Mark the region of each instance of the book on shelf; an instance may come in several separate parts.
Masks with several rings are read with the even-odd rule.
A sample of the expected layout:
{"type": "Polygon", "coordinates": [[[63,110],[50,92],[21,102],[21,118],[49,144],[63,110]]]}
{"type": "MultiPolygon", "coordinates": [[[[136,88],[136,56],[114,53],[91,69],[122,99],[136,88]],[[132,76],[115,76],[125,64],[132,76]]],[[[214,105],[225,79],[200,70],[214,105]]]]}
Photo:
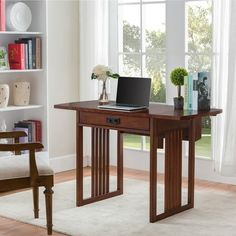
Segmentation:
{"type": "Polygon", "coordinates": [[[29,69],[41,69],[42,67],[42,41],[41,37],[33,37],[31,38],[20,38],[16,41],[22,42],[26,42],[28,45],[28,56],[29,60],[28,65],[29,63],[29,69]]]}
{"type": "Polygon", "coordinates": [[[35,58],[36,62],[36,69],[41,69],[42,67],[42,39],[40,37],[36,37],[36,60],[35,58]]]}
{"type": "Polygon", "coordinates": [[[188,110],[189,108],[189,90],[188,92],[189,84],[189,76],[184,76],[184,110],[188,110]]]}
{"type": "MultiPolygon", "coordinates": [[[[19,139],[19,143],[27,143],[30,141],[28,139],[28,128],[19,127],[15,127],[14,126],[13,131],[24,131],[27,135],[27,136],[23,137],[20,137],[19,139]]],[[[25,151],[21,151],[21,154],[27,153],[26,149],[25,151]]]]}
{"type": "Polygon", "coordinates": [[[193,98],[192,94],[193,86],[193,77],[190,73],[189,75],[184,77],[184,109],[187,110],[192,110],[193,108],[193,98]]]}
{"type": "Polygon", "coordinates": [[[192,76],[193,84],[192,99],[192,109],[194,110],[198,110],[198,73],[193,73],[192,76]]]}
{"type": "Polygon", "coordinates": [[[0,0],[0,31],[5,31],[6,29],[6,20],[5,16],[6,16],[5,0],[0,0]]]}
{"type": "Polygon", "coordinates": [[[198,110],[208,110],[210,109],[211,93],[211,76],[209,72],[199,72],[198,75],[198,81],[197,85],[198,91],[198,110]]]}
{"type": "Polygon", "coordinates": [[[24,128],[28,130],[28,142],[33,142],[33,138],[32,134],[33,130],[32,124],[24,121],[20,121],[14,124],[15,129],[16,128],[18,127],[19,128],[24,128]]]}
{"type": "Polygon", "coordinates": [[[42,140],[42,128],[41,121],[37,120],[29,120],[27,121],[32,122],[35,130],[35,136],[34,138],[35,142],[40,142],[41,144],[42,140]]]}
{"type": "Polygon", "coordinates": [[[190,74],[184,78],[184,109],[187,110],[209,110],[210,108],[211,94],[211,76],[209,72],[198,72],[190,74]]]}
{"type": "MultiPolygon", "coordinates": [[[[39,120],[22,120],[24,121],[20,121],[14,124],[15,129],[21,130],[23,131],[27,131],[26,133],[28,134],[27,141],[30,142],[42,142],[42,128],[41,121],[39,120]]],[[[42,151],[38,149],[37,149],[36,151],[42,151]]]]}
{"type": "Polygon", "coordinates": [[[25,44],[21,43],[17,44],[8,44],[8,53],[10,69],[17,69],[21,70],[25,69],[25,44]]]}
{"type": "MultiPolygon", "coordinates": [[[[15,43],[18,44],[24,44],[25,46],[25,69],[30,69],[30,50],[28,42],[29,41],[23,40],[17,39],[19,40],[15,40],[15,43]]],[[[32,54],[32,50],[31,48],[31,52],[32,54]]]]}
{"type": "Polygon", "coordinates": [[[32,56],[33,58],[32,39],[30,38],[19,38],[19,39],[15,41],[18,43],[25,43],[27,44],[28,52],[28,69],[33,69],[33,65],[32,62],[33,64],[32,59],[33,61],[32,56]]]}
{"type": "Polygon", "coordinates": [[[24,131],[27,135],[27,136],[23,137],[20,137],[19,140],[20,143],[27,143],[30,141],[28,139],[28,128],[19,127],[15,127],[14,126],[13,131],[24,131]]]}

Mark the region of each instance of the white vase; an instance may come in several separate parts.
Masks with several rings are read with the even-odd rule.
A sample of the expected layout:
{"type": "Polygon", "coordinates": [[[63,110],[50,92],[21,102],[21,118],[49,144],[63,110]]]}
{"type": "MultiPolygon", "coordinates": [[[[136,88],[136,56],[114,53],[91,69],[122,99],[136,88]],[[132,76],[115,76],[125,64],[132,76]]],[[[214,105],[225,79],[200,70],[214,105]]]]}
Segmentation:
{"type": "Polygon", "coordinates": [[[24,106],[29,105],[30,95],[30,83],[28,82],[15,82],[13,85],[13,104],[16,106],[24,106]]]}
{"type": "Polygon", "coordinates": [[[9,85],[7,84],[0,84],[0,108],[4,108],[7,107],[9,99],[9,85]]]}

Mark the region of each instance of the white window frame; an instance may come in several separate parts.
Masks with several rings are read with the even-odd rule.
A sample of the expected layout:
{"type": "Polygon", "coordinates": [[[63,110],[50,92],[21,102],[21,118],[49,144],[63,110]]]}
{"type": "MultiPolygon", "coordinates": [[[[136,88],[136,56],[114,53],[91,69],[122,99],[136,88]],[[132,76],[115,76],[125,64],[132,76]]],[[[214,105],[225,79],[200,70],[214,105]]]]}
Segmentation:
{"type": "MultiPolygon", "coordinates": [[[[174,68],[179,67],[186,67],[186,56],[190,54],[187,52],[186,41],[186,7],[185,3],[189,2],[198,1],[206,1],[204,0],[158,0],[155,2],[151,1],[143,2],[139,0],[140,8],[140,26],[142,29],[142,5],[149,4],[161,4],[166,3],[166,104],[173,105],[173,99],[177,94],[177,90],[175,86],[173,86],[169,78],[171,72],[174,68]]],[[[119,52],[118,36],[118,0],[113,0],[109,2],[109,32],[113,32],[109,34],[109,65],[116,71],[118,71],[119,65],[119,56],[126,53],[119,52]]],[[[138,151],[145,152],[144,146],[146,141],[144,136],[141,145],[141,150],[135,150],[135,154],[138,151]]],[[[111,91],[116,91],[116,82],[112,81],[111,84],[111,91]]],[[[141,60],[141,69],[142,71],[143,55],[145,55],[142,49],[138,54],[142,57],[141,60]]],[[[121,3],[120,5],[133,5],[138,3],[121,3]]],[[[184,154],[187,154],[187,145],[185,145],[184,150],[184,154]]],[[[115,100],[115,95],[113,92],[110,96],[115,100]]],[[[143,47],[142,42],[143,38],[141,35],[141,47],[143,47]]]]}
{"type": "MultiPolygon", "coordinates": [[[[184,15],[185,11],[181,10],[186,8],[183,8],[184,0],[181,0],[176,3],[174,2],[170,3],[165,0],[162,1],[158,0],[155,2],[142,2],[141,0],[139,1],[140,7],[140,27],[142,33],[142,6],[146,4],[161,4],[166,3],[166,36],[167,34],[166,43],[166,104],[173,104],[173,98],[177,93],[177,89],[173,86],[168,78],[170,73],[172,69],[178,66],[185,66],[185,55],[181,52],[185,52],[184,35],[185,29],[182,29],[185,23],[185,19],[184,15]],[[168,51],[171,51],[175,56],[174,58],[168,51]],[[176,9],[179,9],[179,14],[176,14],[176,9]],[[177,28],[180,32],[175,34],[177,28]],[[175,41],[171,40],[171,38],[175,38],[175,41]],[[178,20],[174,19],[177,18],[178,20]]],[[[109,63],[111,67],[118,71],[119,65],[119,56],[126,53],[119,52],[118,35],[118,4],[117,1],[110,1],[109,12],[109,19],[110,24],[109,27],[109,31],[111,32],[109,40],[110,43],[109,48],[109,63]]],[[[139,54],[141,58],[141,73],[142,75],[143,63],[143,57],[146,53],[141,50],[139,54]]],[[[141,151],[145,151],[144,147],[145,147],[146,138],[143,136],[141,144],[141,151]]],[[[112,87],[111,91],[116,91],[116,86],[114,82],[111,86],[112,87]]],[[[119,5],[133,5],[138,3],[124,3],[119,5]]],[[[141,47],[143,47],[142,42],[143,38],[141,35],[141,47]]],[[[114,93],[111,97],[115,98],[114,93]]]]}

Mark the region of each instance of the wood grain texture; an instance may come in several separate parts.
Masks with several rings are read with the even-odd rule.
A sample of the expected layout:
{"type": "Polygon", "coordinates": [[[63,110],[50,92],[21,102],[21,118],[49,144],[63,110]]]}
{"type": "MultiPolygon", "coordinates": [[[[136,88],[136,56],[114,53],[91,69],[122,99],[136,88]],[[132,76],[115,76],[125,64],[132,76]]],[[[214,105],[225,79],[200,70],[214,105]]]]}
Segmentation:
{"type": "Polygon", "coordinates": [[[91,165],[91,198],[96,197],[103,194],[109,193],[109,130],[107,129],[96,128],[92,128],[91,133],[91,139],[92,147],[91,154],[92,152],[91,165]]]}
{"type": "Polygon", "coordinates": [[[171,132],[168,132],[165,136],[165,203],[164,201],[165,207],[165,211],[169,211],[170,210],[181,206],[182,174],[182,133],[183,133],[181,129],[177,130],[175,130],[171,132]]]}
{"type": "MultiPolygon", "coordinates": [[[[141,111],[137,112],[126,112],[127,117],[128,116],[135,117],[151,117],[160,119],[181,120],[186,120],[199,117],[208,116],[213,116],[218,114],[222,112],[222,109],[212,109],[208,111],[194,111],[188,110],[190,111],[180,110],[174,110],[174,107],[169,105],[161,104],[150,104],[150,106],[148,110],[141,111]]],[[[72,110],[82,111],[93,112],[104,114],[124,115],[124,112],[120,111],[115,111],[98,109],[97,107],[99,104],[97,100],[96,101],[92,101],[76,102],[60,104],[55,105],[54,108],[72,110]]]]}

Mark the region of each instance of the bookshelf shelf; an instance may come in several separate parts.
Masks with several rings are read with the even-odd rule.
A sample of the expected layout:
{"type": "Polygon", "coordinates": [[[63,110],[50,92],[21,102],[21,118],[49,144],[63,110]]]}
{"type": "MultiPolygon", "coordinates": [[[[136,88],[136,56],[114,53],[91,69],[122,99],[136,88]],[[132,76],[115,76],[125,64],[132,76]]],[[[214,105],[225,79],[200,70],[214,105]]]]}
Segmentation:
{"type": "Polygon", "coordinates": [[[0,74],[3,73],[1,74],[6,73],[26,73],[37,72],[41,72],[45,70],[41,69],[28,69],[26,70],[0,70],[0,74]]]}
{"type": "Polygon", "coordinates": [[[27,32],[13,31],[0,31],[0,35],[42,35],[45,33],[41,32],[27,32]]]}
{"type": "Polygon", "coordinates": [[[0,112],[12,111],[25,110],[36,109],[44,107],[41,105],[36,105],[20,106],[10,106],[12,105],[9,106],[5,108],[0,108],[0,112]]]}

